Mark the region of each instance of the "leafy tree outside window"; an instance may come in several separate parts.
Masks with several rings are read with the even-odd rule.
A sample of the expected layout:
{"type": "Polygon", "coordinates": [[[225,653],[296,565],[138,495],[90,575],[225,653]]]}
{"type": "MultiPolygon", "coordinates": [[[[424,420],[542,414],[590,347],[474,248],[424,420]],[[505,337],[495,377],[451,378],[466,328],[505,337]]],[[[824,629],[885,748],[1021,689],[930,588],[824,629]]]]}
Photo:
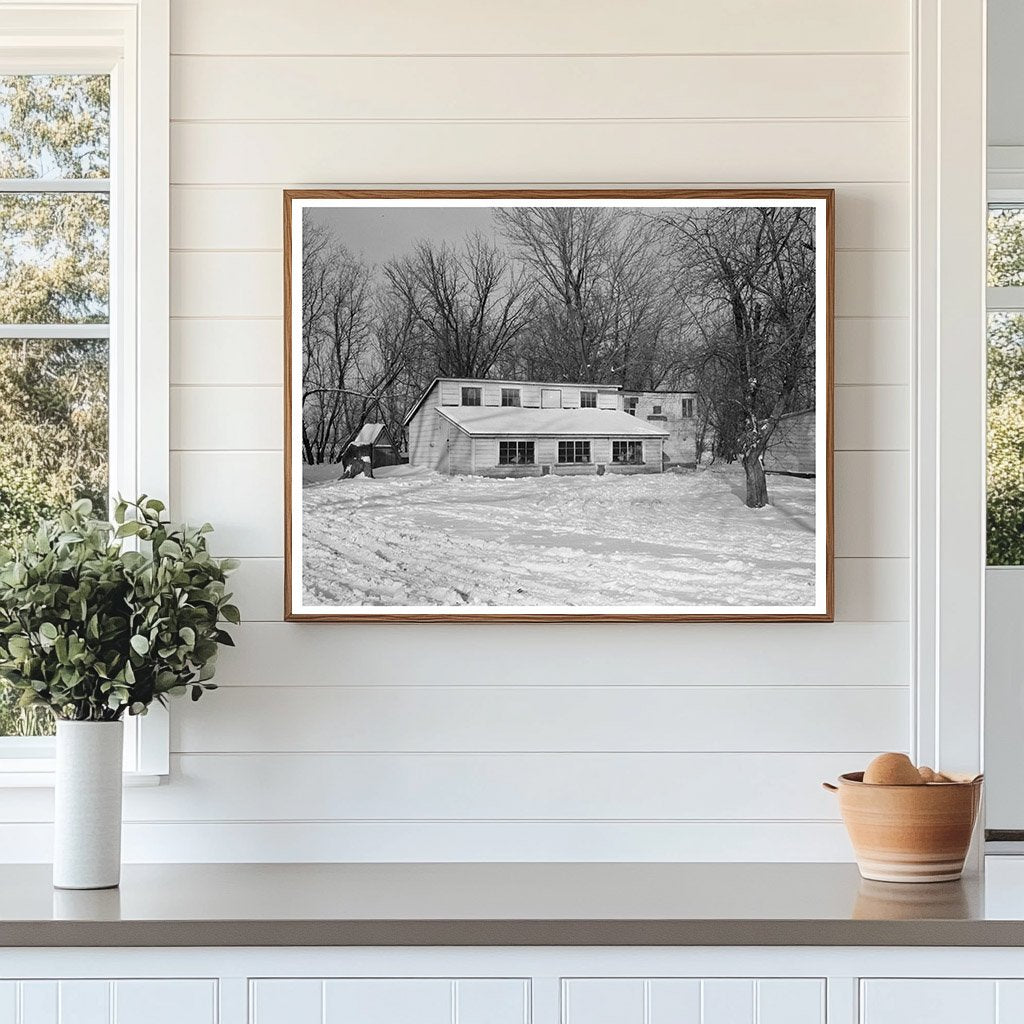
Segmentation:
{"type": "Polygon", "coordinates": [[[989,289],[987,399],[987,559],[989,566],[1024,565],[1024,207],[1004,206],[990,209],[988,221],[988,283],[989,289]]]}
{"type": "MultiPolygon", "coordinates": [[[[110,81],[107,75],[0,75],[0,349],[0,545],[7,544],[42,518],[79,497],[87,497],[101,516],[108,504],[110,81]]],[[[0,736],[45,735],[53,729],[48,719],[18,708],[9,690],[0,685],[0,736]]]]}

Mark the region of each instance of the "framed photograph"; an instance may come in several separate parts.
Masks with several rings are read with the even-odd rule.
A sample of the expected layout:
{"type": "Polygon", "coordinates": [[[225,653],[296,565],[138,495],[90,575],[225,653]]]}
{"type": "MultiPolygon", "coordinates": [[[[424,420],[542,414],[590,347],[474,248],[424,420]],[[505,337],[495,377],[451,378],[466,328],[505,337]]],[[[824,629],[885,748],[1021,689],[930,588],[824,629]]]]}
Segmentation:
{"type": "Polygon", "coordinates": [[[833,620],[832,382],[834,203],[832,190],[635,190],[285,191],[284,200],[286,392],[286,619],[336,621],[833,620]]]}

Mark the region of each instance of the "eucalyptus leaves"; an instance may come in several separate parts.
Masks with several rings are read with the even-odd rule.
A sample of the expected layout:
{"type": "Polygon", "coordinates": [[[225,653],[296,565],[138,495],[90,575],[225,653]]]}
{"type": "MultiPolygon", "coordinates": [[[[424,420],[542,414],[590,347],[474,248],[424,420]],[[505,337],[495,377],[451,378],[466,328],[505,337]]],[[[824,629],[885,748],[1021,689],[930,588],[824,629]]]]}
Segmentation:
{"type": "Polygon", "coordinates": [[[48,706],[58,718],[80,721],[116,721],[126,712],[143,715],[154,700],[166,705],[167,696],[189,693],[194,701],[210,688],[219,644],[234,645],[230,635],[220,627],[222,620],[238,624],[239,614],[224,586],[237,561],[214,559],[205,547],[210,527],[173,526],[163,517],[164,503],[144,496],[133,502],[119,501],[112,524],[93,519],[90,501],[79,501],[9,550],[0,548],[0,677],[21,691],[22,706],[48,706]],[[137,538],[143,550],[124,550],[126,538],[137,538]]]}

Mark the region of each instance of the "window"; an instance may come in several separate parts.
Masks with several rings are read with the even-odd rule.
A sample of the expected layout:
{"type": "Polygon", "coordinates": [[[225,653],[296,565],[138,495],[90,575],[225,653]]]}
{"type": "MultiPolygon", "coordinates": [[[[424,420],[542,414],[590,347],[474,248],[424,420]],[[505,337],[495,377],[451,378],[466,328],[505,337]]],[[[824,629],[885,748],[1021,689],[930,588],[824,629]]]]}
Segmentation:
{"type": "MultiPolygon", "coordinates": [[[[4,227],[0,245],[0,430],[0,488],[15,499],[0,504],[0,543],[12,543],[41,517],[51,518],[77,497],[89,497],[100,516],[108,506],[109,250],[110,198],[110,77],[106,75],[46,75],[0,75],[0,220],[4,227]]],[[[4,687],[0,696],[0,735],[52,735],[53,725],[49,712],[18,710],[12,692],[4,687]]]]}
{"type": "Polygon", "coordinates": [[[558,441],[558,462],[563,464],[584,463],[590,463],[590,441],[558,441]]]}
{"type": "Polygon", "coordinates": [[[627,414],[635,416],[637,411],[638,401],[638,397],[634,396],[629,396],[624,398],[624,410],[627,414]]]}
{"type": "Polygon", "coordinates": [[[682,401],[682,418],[692,418],[694,414],[694,399],[690,398],[684,398],[682,401]]]}
{"type": "MultiPolygon", "coordinates": [[[[111,493],[168,495],[168,480],[167,121],[168,28],[166,6],[129,1],[118,5],[80,5],[70,22],[66,5],[50,0],[26,0],[15,8],[0,7],[0,169],[0,492],[0,543],[8,541],[77,496],[86,496],[105,515],[111,493]],[[146,346],[136,347],[137,324],[146,324],[146,346]]],[[[0,683],[0,781],[46,783],[52,770],[52,725],[48,715],[31,716],[16,707],[9,691],[0,683]]],[[[148,716],[125,721],[125,770],[155,774],[167,772],[167,717],[157,708],[148,716]]]]}
{"type": "Polygon", "coordinates": [[[990,566],[1024,566],[1024,206],[996,206],[990,208],[988,222],[988,363],[987,378],[988,420],[987,443],[987,561],[990,566]]]}
{"type": "Polygon", "coordinates": [[[580,408],[597,408],[597,391],[581,391],[580,396],[580,408]]]}
{"type": "Polygon", "coordinates": [[[662,405],[654,405],[652,409],[652,414],[657,415],[662,415],[662,405]]]}
{"type": "Polygon", "coordinates": [[[499,465],[532,465],[535,461],[535,444],[531,441],[516,440],[518,441],[499,441],[499,465]]]}
{"type": "Polygon", "coordinates": [[[462,397],[462,406],[480,406],[482,403],[482,389],[479,387],[464,387],[461,389],[462,397]]]}
{"type": "Polygon", "coordinates": [[[521,394],[519,388],[501,388],[501,405],[504,407],[521,407],[521,394]]]}
{"type": "Polygon", "coordinates": [[[612,440],[612,462],[617,464],[640,465],[644,464],[643,442],[636,440],[612,440]]]}

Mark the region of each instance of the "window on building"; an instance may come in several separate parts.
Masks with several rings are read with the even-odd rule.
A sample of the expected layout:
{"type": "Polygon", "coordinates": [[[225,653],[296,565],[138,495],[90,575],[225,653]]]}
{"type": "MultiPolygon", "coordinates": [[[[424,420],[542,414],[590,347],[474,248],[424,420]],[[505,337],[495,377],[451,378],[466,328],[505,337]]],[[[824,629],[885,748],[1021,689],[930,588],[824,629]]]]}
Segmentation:
{"type": "Polygon", "coordinates": [[[590,441],[580,441],[558,441],[558,461],[563,464],[580,463],[590,463],[590,441]]]}
{"type": "Polygon", "coordinates": [[[638,397],[634,396],[629,396],[624,399],[624,410],[627,414],[635,416],[637,411],[638,401],[638,397]]]}
{"type": "Polygon", "coordinates": [[[580,396],[580,408],[597,408],[597,391],[581,391],[580,396]]]}
{"type": "Polygon", "coordinates": [[[694,400],[691,398],[684,398],[682,401],[682,414],[683,418],[692,418],[694,414],[694,400]]]}
{"type": "Polygon", "coordinates": [[[462,406],[480,406],[482,403],[482,389],[479,387],[464,387],[461,389],[462,397],[462,406]]]}
{"type": "Polygon", "coordinates": [[[501,388],[501,405],[504,407],[521,407],[521,396],[520,389],[516,388],[501,388]]]}
{"type": "Polygon", "coordinates": [[[512,441],[499,441],[499,465],[531,465],[535,463],[535,445],[534,441],[514,440],[512,441]]]}
{"type": "Polygon", "coordinates": [[[1001,205],[989,208],[988,230],[987,435],[987,561],[990,566],[1024,566],[1024,205],[1001,205]]]}
{"type": "Polygon", "coordinates": [[[617,464],[640,465],[644,463],[643,442],[636,440],[612,440],[612,462],[617,464]]]}
{"type": "Polygon", "coordinates": [[[662,405],[654,405],[652,409],[652,415],[662,415],[662,405]]]}

